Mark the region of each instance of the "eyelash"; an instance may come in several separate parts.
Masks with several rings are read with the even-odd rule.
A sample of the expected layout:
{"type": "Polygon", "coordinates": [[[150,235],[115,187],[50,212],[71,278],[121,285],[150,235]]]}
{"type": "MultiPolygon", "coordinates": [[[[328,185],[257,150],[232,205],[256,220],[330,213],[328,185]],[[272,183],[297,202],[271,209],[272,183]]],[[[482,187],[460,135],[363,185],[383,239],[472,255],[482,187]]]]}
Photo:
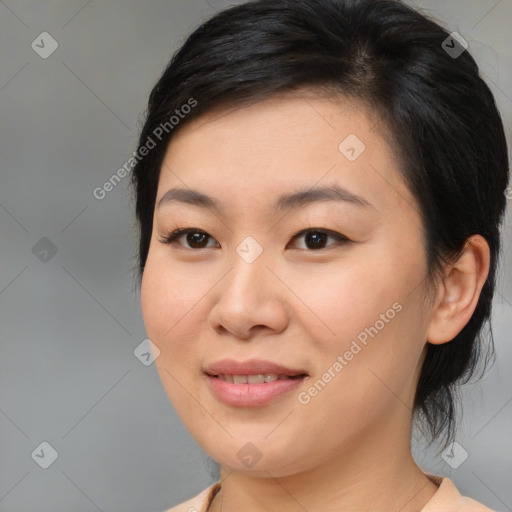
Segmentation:
{"type": "MultiPolygon", "coordinates": [[[[303,250],[310,252],[317,252],[326,250],[333,246],[342,244],[343,245],[352,241],[344,236],[336,232],[330,230],[319,228],[309,228],[307,229],[298,231],[292,236],[291,241],[295,240],[300,235],[304,235],[310,233],[320,233],[325,234],[337,240],[337,243],[318,249],[298,249],[303,250]]],[[[169,245],[181,245],[176,241],[179,237],[188,233],[198,233],[206,235],[211,239],[214,239],[209,234],[202,230],[197,228],[179,228],[160,238],[159,242],[169,245]]],[[[193,248],[181,247],[187,250],[197,251],[211,248],[212,247],[193,248]]]]}

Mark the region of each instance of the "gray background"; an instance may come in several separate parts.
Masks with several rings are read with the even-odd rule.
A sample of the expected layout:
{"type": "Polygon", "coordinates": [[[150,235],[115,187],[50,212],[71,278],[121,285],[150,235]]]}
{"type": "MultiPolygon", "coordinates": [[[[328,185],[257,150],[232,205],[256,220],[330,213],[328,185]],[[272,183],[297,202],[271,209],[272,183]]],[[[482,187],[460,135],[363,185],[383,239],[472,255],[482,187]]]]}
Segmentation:
{"type": "MultiPolygon", "coordinates": [[[[161,511],[195,494],[216,479],[208,459],[185,430],[165,395],[154,365],[144,366],[132,353],[145,337],[133,267],[136,244],[133,211],[127,178],[100,201],[91,192],[106,181],[131,156],[150,89],[185,36],[203,20],[230,3],[211,0],[92,1],[8,0],[0,3],[0,167],[1,171],[0,208],[2,251],[0,271],[0,511],[27,512],[161,511]],[[56,52],[43,60],[30,45],[45,30],[59,43],[56,52]],[[48,469],[42,469],[30,455],[45,440],[58,452],[58,457],[48,469]]],[[[415,446],[416,458],[425,470],[451,477],[462,491],[501,511],[512,510],[510,421],[512,415],[511,354],[512,312],[512,226],[510,204],[504,232],[504,254],[494,306],[494,330],[498,361],[480,384],[468,386],[464,394],[465,420],[456,439],[469,455],[459,469],[452,469],[435,450],[415,446]]],[[[465,37],[501,109],[510,143],[512,116],[512,81],[511,50],[512,0],[418,0],[413,3],[465,37]]]]}

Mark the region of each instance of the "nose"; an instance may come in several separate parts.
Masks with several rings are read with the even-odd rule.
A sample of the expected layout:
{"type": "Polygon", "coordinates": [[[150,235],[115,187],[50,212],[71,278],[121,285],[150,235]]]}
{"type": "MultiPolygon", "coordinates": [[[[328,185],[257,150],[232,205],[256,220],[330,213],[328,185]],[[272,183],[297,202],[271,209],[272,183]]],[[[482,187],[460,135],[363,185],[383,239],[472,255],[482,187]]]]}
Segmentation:
{"type": "Polygon", "coordinates": [[[289,321],[287,306],[287,289],[277,277],[275,271],[271,270],[272,264],[263,254],[254,261],[248,262],[236,255],[233,260],[233,265],[231,269],[215,289],[217,294],[215,303],[210,312],[209,324],[220,335],[230,335],[242,340],[249,340],[256,336],[275,334],[284,331],[289,321]]]}

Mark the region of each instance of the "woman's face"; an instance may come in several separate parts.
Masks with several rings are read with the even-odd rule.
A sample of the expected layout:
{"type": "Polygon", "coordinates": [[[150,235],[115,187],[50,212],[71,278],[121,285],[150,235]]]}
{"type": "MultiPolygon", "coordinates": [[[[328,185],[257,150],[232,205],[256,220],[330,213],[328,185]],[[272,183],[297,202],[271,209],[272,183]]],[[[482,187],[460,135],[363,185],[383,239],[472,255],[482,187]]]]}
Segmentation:
{"type": "Polygon", "coordinates": [[[206,115],[185,126],[170,143],[160,174],[150,247],[142,281],[142,310],[148,336],[161,352],[155,362],[166,392],[187,428],[206,452],[224,467],[253,474],[292,475],[369,446],[374,447],[408,441],[412,404],[429,325],[429,311],[424,300],[426,263],[420,216],[416,202],[400,178],[395,159],[369,117],[354,104],[310,97],[284,96],[235,110],[206,115]],[[166,244],[163,240],[177,228],[192,229],[166,244]]]}

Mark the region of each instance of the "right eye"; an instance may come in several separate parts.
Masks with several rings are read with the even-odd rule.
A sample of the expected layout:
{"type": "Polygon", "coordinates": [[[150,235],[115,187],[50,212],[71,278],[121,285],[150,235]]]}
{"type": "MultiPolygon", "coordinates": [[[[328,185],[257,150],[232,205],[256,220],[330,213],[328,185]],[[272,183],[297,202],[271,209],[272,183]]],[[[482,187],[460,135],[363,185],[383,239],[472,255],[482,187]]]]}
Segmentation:
{"type": "Polygon", "coordinates": [[[179,228],[160,238],[159,242],[170,245],[180,246],[183,247],[181,243],[178,240],[186,235],[186,242],[190,245],[184,249],[200,249],[209,248],[203,244],[209,239],[214,240],[208,233],[196,228],[179,228]]]}

